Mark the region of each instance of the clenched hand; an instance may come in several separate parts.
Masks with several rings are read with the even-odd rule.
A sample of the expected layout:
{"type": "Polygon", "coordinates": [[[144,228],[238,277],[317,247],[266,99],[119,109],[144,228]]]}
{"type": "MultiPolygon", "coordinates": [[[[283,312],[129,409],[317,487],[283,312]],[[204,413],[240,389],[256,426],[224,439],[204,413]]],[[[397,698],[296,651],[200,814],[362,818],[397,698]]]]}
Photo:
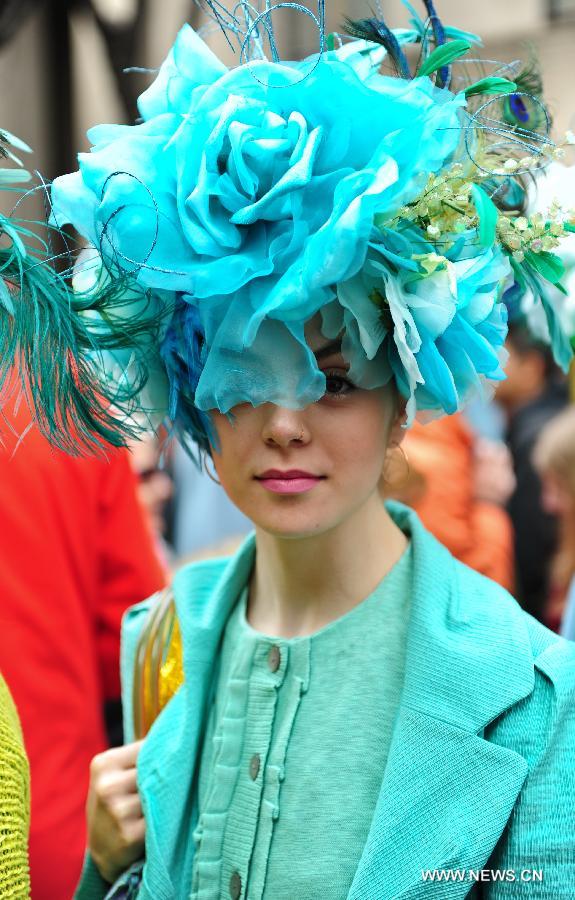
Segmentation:
{"type": "Polygon", "coordinates": [[[122,872],[143,855],[144,847],[145,824],[136,779],[136,762],[143,740],[100,753],[92,760],[90,772],[90,786],[87,803],[88,847],[94,861],[103,878],[110,883],[114,882],[122,872]]]}

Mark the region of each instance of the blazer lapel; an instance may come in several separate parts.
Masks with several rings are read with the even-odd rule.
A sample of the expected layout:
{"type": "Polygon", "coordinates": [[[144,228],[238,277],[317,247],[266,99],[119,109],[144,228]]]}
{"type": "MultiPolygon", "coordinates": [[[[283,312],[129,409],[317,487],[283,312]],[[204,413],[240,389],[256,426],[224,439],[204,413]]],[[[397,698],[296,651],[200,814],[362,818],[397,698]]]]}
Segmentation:
{"type": "Polygon", "coordinates": [[[231,608],[249,577],[254,557],[255,538],[251,534],[214,584],[214,574],[209,575],[211,563],[201,564],[181,570],[174,579],[174,591],[183,644],[184,683],[155,722],[142,748],[138,762],[138,780],[146,821],[146,862],[143,881],[139,896],[148,900],[165,900],[186,895],[183,887],[190,873],[186,871],[187,854],[193,851],[192,833],[195,822],[192,785],[196,774],[218,647],[231,608]]]}
{"type": "Polygon", "coordinates": [[[484,867],[508,820],[527,773],[527,762],[517,753],[483,739],[484,727],[534,689],[533,660],[526,628],[519,610],[504,592],[482,591],[480,578],[455,563],[447,551],[425,531],[414,516],[394,506],[391,510],[399,525],[412,532],[415,576],[406,654],[404,687],[385,773],[368,838],[348,896],[349,900],[414,900],[427,897],[453,898],[466,896],[474,885],[467,873],[484,867]],[[424,872],[436,870],[465,870],[465,881],[425,880],[424,872]],[[483,601],[492,604],[486,610],[483,601]]]}

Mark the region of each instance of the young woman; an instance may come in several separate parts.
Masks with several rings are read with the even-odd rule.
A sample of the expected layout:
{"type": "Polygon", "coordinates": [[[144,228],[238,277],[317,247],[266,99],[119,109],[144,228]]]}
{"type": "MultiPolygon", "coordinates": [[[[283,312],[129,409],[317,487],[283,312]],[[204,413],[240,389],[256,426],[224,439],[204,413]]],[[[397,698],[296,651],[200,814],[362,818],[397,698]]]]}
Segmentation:
{"type": "MultiPolygon", "coordinates": [[[[554,248],[571,221],[557,209],[548,221],[522,216],[522,176],[551,152],[541,102],[499,75],[453,91],[450,65],[470,48],[473,37],[442,26],[428,1],[431,29],[415,16],[413,30],[393,32],[377,19],[351,26],[360,39],[298,64],[257,60],[228,71],[189,27],[181,31],[153,86],[140,98],[141,125],[93,129],[93,153],[82,155],[79,172],[54,182],[54,218],[72,222],[100,251],[77,278],[98,284],[97,298],[72,301],[72,337],[55,366],[76,388],[75,402],[55,404],[91,440],[121,407],[159,417],[162,390],[173,427],[206,454],[228,494],[256,528],[233,558],[206,561],[181,570],[173,584],[175,619],[154,620],[158,598],[134,608],[125,621],[123,669],[127,746],[96,758],[89,807],[91,852],[77,897],[208,898],[413,898],[427,896],[570,897],[575,883],[575,656],[570,646],[523,613],[504,590],[456,562],[406,508],[379,500],[378,483],[388,455],[417,411],[427,416],[453,412],[487,379],[499,380],[506,323],[504,288],[545,303],[544,280],[561,276],[554,248]],[[115,406],[91,415],[69,360],[81,359],[86,378],[104,368],[100,390],[115,406]],[[171,695],[142,744],[132,741],[142,699],[139,672],[156,670],[142,704],[159,708],[162,690],[171,695]],[[413,79],[400,43],[421,42],[422,59],[413,79]],[[386,53],[400,77],[379,74],[386,53]],[[81,353],[88,336],[98,356],[81,353]],[[181,658],[172,647],[177,629],[181,658]]],[[[553,327],[558,359],[569,364],[569,342],[553,327]]],[[[250,25],[244,46],[262,50],[250,25]]],[[[57,431],[57,416],[48,409],[44,425],[57,431]]]]}
{"type": "MultiPolygon", "coordinates": [[[[232,559],[197,564],[176,575],[174,594],[184,648],[184,684],[157,721],[138,755],[138,790],[134,767],[140,743],[97,757],[93,766],[91,853],[79,897],[102,897],[123,868],[141,855],[145,830],[147,868],[135,896],[150,897],[274,896],[283,898],[424,896],[437,889],[424,880],[428,871],[459,872],[452,896],[466,896],[481,876],[486,897],[516,896],[520,886],[506,880],[513,875],[533,897],[569,897],[575,883],[572,747],[575,741],[573,703],[575,653],[523,612],[502,589],[454,560],[406,508],[380,503],[377,486],[387,446],[399,437],[400,417],[392,390],[350,388],[342,354],[333,351],[320,363],[328,381],[325,397],[299,412],[268,404],[236,407],[234,424],[215,416],[221,450],[213,458],[226,492],[255,523],[255,534],[232,559]]],[[[124,669],[126,700],[130,703],[136,640],[151,606],[135,607],[126,625],[124,669]]]]}

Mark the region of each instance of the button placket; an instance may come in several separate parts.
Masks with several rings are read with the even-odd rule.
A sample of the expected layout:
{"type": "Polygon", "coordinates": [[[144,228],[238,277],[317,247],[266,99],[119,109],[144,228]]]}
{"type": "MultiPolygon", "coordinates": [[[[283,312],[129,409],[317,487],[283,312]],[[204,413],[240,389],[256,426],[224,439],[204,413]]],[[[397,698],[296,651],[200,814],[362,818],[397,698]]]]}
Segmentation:
{"type": "MultiPolygon", "coordinates": [[[[278,700],[286,674],[289,660],[289,648],[277,644],[269,639],[261,638],[254,641],[248,677],[248,692],[245,710],[245,727],[241,768],[242,776],[237,780],[233,803],[227,816],[222,847],[224,866],[220,883],[222,896],[229,896],[235,871],[241,879],[240,897],[253,896],[255,900],[259,897],[258,891],[252,892],[251,883],[251,864],[260,812],[261,798],[266,770],[266,761],[269,750],[278,700]],[[270,652],[273,647],[277,648],[270,657],[270,652]]],[[[233,882],[234,890],[238,891],[239,883],[236,877],[233,882]]]]}

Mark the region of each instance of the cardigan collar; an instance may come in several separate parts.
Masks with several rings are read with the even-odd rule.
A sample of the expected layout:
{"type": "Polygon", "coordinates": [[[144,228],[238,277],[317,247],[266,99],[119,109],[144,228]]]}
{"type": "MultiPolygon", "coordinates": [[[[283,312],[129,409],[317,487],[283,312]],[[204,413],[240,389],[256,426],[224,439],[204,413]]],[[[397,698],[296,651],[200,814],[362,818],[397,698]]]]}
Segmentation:
{"type": "MultiPolygon", "coordinates": [[[[534,689],[533,657],[523,612],[502,589],[453,560],[449,552],[425,530],[414,513],[397,503],[388,503],[387,508],[397,524],[411,536],[414,562],[414,584],[405,660],[405,680],[386,767],[368,838],[349,895],[349,900],[369,900],[373,897],[408,900],[427,896],[462,897],[469,891],[470,883],[423,881],[422,869],[482,868],[503,830],[527,773],[527,763],[519,754],[484,740],[483,728],[534,689]]],[[[139,778],[147,824],[147,859],[142,896],[162,900],[179,895],[185,873],[179,872],[175,851],[178,833],[191,810],[189,806],[218,646],[229,614],[253,567],[256,540],[250,535],[222,571],[219,564],[202,563],[178,572],[173,585],[183,641],[184,685],[156,721],[139,757],[139,778]]]]}

